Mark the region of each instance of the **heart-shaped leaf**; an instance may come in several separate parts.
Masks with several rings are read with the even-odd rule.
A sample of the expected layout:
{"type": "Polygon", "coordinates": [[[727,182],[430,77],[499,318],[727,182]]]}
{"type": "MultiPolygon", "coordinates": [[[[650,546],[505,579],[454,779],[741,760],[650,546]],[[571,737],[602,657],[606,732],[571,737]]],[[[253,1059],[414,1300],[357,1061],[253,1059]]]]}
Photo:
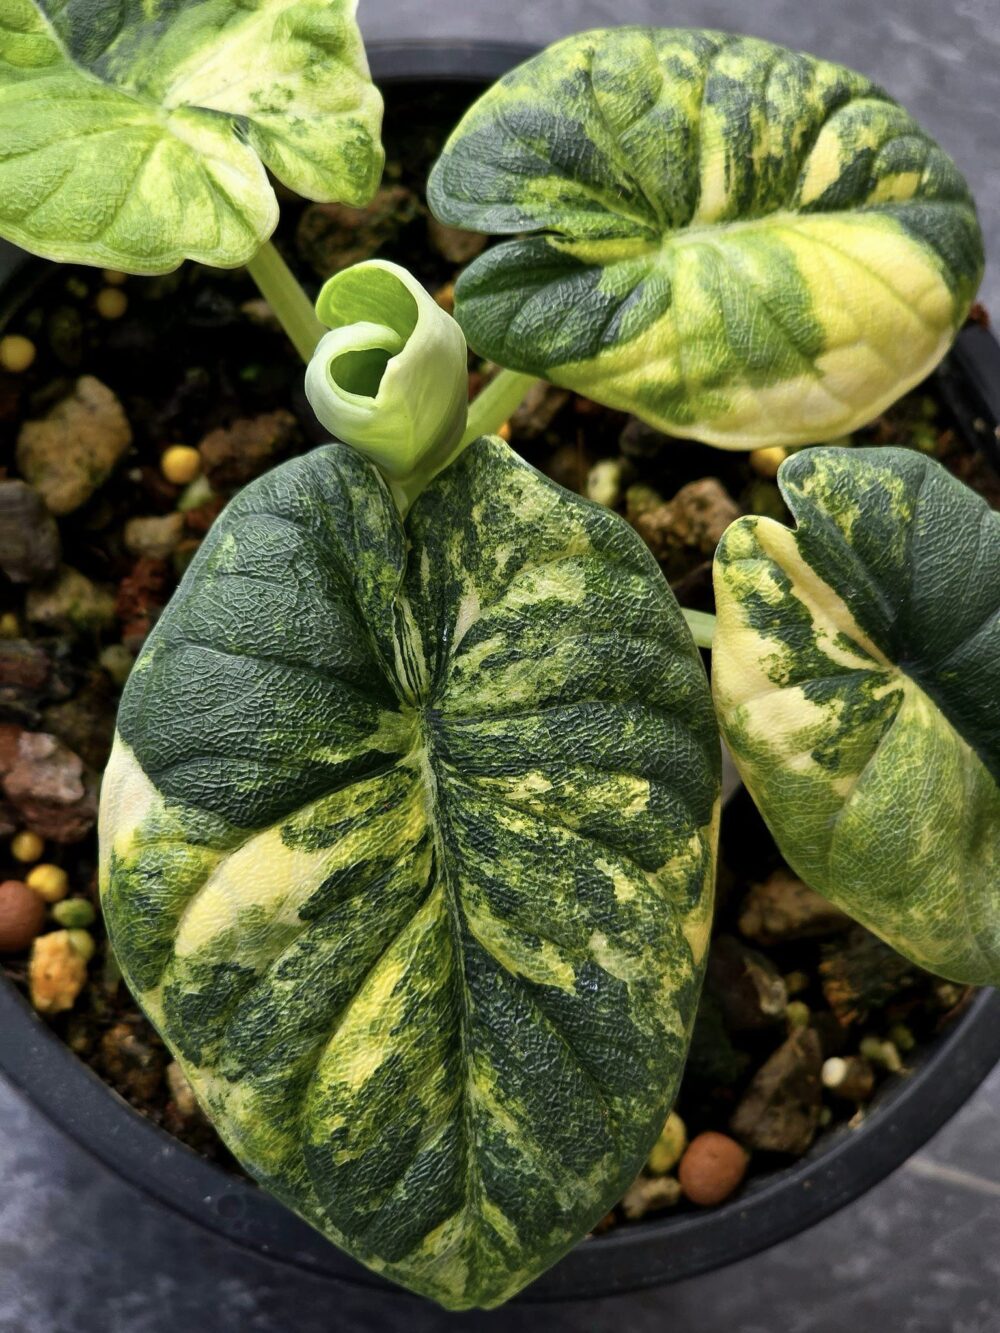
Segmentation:
{"type": "Polygon", "coordinates": [[[968,188],[950,160],[887,94],[857,73],[759,40],[706,31],[626,28],[591,32],[562,41],[502,79],[472,107],[452,136],[430,178],[430,205],[443,222],[484,232],[525,233],[486,252],[460,277],[455,313],[474,349],[507,367],[537,374],[674,433],[733,448],[826,440],[861,425],[930,371],[963,320],[982,273],[982,242],[968,188]]]}
{"type": "Polygon", "coordinates": [[[684,1060],[710,924],[719,773],[718,739],[704,672],[675,602],[647,550],[620,518],[553,485],[495,439],[478,440],[418,497],[403,524],[376,469],[345,445],[327,446],[277,469],[242,492],[219,518],[139,659],[126,688],[101,810],[103,897],[113,945],[129,982],[177,1055],[230,1147],[264,1184],[365,1263],[451,1307],[497,1303],[522,1287],[587,1231],[633,1178],[663,1122],[684,1060]]]}
{"type": "Polygon", "coordinates": [[[264,166],[289,187],[310,198],[362,204],[373,194],[381,172],[381,101],[370,80],[354,16],[355,0],[121,0],[107,6],[88,0],[4,0],[0,21],[0,235],[46,257],[147,273],[168,271],[186,257],[222,267],[247,262],[275,227],[279,209],[264,166]]]}
{"type": "Polygon", "coordinates": [[[813,449],[782,464],[780,486],[799,525],[794,532],[767,518],[741,518],[726,532],[715,559],[718,624],[713,650],[713,684],[720,722],[738,767],[785,855],[802,878],[919,964],[959,981],[997,983],[1000,973],[1000,516],[935,462],[910,451],[813,449]]]}

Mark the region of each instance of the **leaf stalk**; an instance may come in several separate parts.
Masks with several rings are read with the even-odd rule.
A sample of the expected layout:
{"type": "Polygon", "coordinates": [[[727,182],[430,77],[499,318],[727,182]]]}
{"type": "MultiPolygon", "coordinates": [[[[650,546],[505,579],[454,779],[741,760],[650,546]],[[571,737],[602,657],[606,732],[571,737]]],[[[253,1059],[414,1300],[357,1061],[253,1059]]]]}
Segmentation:
{"type": "Polygon", "coordinates": [[[528,391],[538,379],[533,375],[502,369],[481,391],[470,403],[466,429],[462,441],[463,447],[481,436],[495,434],[522,402],[528,391]]]}
{"type": "Polygon", "coordinates": [[[248,271],[303,360],[308,363],[320,339],[327,331],[317,318],[312,303],[273,244],[267,240],[247,265],[248,271]]]}
{"type": "Polygon", "coordinates": [[[697,646],[703,649],[711,650],[716,626],[716,615],[687,608],[681,608],[683,614],[697,646]]]}

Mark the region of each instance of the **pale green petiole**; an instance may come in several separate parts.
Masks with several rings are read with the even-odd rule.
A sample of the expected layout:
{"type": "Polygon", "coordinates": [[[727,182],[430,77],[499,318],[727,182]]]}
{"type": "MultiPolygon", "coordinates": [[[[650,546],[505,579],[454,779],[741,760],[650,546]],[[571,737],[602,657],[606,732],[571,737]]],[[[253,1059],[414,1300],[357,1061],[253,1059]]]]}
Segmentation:
{"type": "Polygon", "coordinates": [[[268,241],[264,243],[247,265],[247,269],[303,360],[309,361],[326,330],[316,316],[313,305],[272,243],[268,241]]]}
{"type": "Polygon", "coordinates": [[[716,617],[712,614],[686,608],[681,609],[697,647],[711,650],[716,626],[716,617]]]}
{"type": "Polygon", "coordinates": [[[483,389],[469,406],[468,419],[463,444],[468,444],[480,436],[496,434],[499,429],[519,406],[537,378],[533,375],[502,369],[483,389]]]}

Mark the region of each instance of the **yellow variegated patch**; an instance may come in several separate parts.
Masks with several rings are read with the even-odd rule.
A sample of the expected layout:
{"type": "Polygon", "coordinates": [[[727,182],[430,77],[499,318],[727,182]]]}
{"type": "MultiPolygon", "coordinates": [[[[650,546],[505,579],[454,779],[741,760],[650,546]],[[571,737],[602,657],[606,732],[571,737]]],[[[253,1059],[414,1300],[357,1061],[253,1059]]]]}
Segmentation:
{"type": "Polygon", "coordinates": [[[798,525],[794,532],[766,518],[739,519],[725,535],[716,557],[717,630],[713,646],[713,685],[721,726],[742,775],[790,863],[805,880],[917,963],[957,980],[993,984],[1000,975],[1000,516],[935,462],[905,450],[812,450],[784,462],[778,480],[798,525]]]}
{"type": "Polygon", "coordinates": [[[884,91],[856,72],[755,39],[702,30],[619,28],[569,37],[506,76],[473,105],[449,141],[430,179],[429,200],[437,216],[449,224],[515,236],[485,253],[465,270],[456,288],[456,315],[474,349],[510,368],[538,374],[672,432],[729,448],[817,442],[848,432],[870,419],[934,368],[964,318],[983,271],[982,241],[968,188],[950,160],[884,91]]]}
{"type": "Polygon", "coordinates": [[[645,546],[618,517],[555,487],[497,440],[480,439],[421,493],[403,523],[377,470],[346,446],[329,446],[275,470],[239,494],[216,523],[129,677],[101,804],[102,894],[110,935],[127,980],[171,1047],[226,1141],[256,1178],[363,1262],[452,1308],[496,1304],[516,1292],[587,1232],[634,1177],[664,1121],[682,1067],[707,947],[717,834],[719,763],[717,734],[702,666],[675,602],[645,546]]]}
{"type": "Polygon", "coordinates": [[[0,235],[48,258],[154,273],[174,269],[185,257],[224,267],[248,262],[276,225],[279,208],[265,168],[305,197],[363,204],[375,190],[382,168],[380,97],[372,85],[354,16],[355,0],[115,0],[4,0],[0,12],[0,235]]]}

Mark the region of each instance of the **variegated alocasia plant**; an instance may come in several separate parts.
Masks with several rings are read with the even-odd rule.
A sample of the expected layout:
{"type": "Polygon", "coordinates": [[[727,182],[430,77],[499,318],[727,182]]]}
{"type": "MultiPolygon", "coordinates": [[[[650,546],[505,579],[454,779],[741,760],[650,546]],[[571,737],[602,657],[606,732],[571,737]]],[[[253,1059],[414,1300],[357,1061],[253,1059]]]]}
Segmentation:
{"type": "Polygon", "coordinates": [[[715,570],[718,622],[713,651],[713,685],[721,728],[746,783],[789,861],[806,881],[920,965],[955,980],[994,985],[1000,972],[1000,515],[931,459],[900,449],[814,449],[786,461],[779,472],[781,488],[798,525],[794,532],[769,518],[745,517],[730,527],[718,549],[715,570]]]}
{"type": "Polygon", "coordinates": [[[455,226],[516,237],[487,251],[464,272],[456,288],[456,316],[475,350],[508,368],[541,376],[673,433],[729,448],[820,442],[861,426],[935,367],[966,315],[984,267],[981,237],[969,189],[951,161],[883,90],[850,70],[752,38],[701,30],[623,28],[592,31],[560,42],[505,76],[476,102],[456,129],[430,177],[429,202],[439,219],[455,226]]]}
{"type": "MultiPolygon", "coordinates": [[[[711,917],[719,794],[719,743],[704,671],[675,601],[640,538],[616,516],[565,491],[521,461],[501,439],[479,438],[399,510],[381,473],[354,448],[333,444],[278,468],[240,493],[213,528],[129,676],[101,801],[102,895],[111,941],[130,985],[176,1054],[224,1138],[261,1182],[371,1267],[454,1308],[495,1304],[517,1291],[584,1234],[616,1200],[642,1164],[672,1102],[696,1006],[711,917]]],[[[466,384],[465,345],[454,323],[398,268],[376,265],[367,286],[343,274],[320,299],[319,311],[353,321],[324,352],[313,402],[366,452],[373,428],[355,401],[367,395],[399,432],[403,457],[423,430],[444,460],[460,438],[465,417],[442,433],[441,401],[432,391],[412,427],[421,338],[436,346],[435,378],[466,384]],[[368,353],[406,343],[384,369],[368,353]]]]}
{"type": "MultiPolygon", "coordinates": [[[[719,799],[718,727],[696,647],[651,555],[623,520],[547,481],[479,424],[504,419],[526,382],[508,371],[466,414],[466,342],[459,328],[400,266],[376,260],[331,278],[317,302],[324,332],[306,375],[317,417],[342,440],[282,466],[241,492],[217,521],[143,650],[125,691],[101,808],[101,890],[110,936],[125,975],[235,1154],[270,1190],[370,1267],[454,1309],[501,1303],[558,1258],[618,1199],[661,1128],[684,1062],[711,921],[719,799]]],[[[459,314],[477,349],[693,436],[739,446],[830,436],[870,416],[933,366],[968,307],[982,264],[972,200],[951,164],[894,103],[858,75],[757,42],[709,33],[622,30],[570,39],[502,82],[469,113],[435,171],[431,200],[445,219],[525,234],[477,259],[459,285],[459,314]]],[[[810,450],[784,463],[780,479],[799,528],[743,518],[718,551],[714,686],[721,729],[786,856],[807,880],[917,961],[958,979],[998,980],[1000,917],[992,901],[1000,858],[999,519],[933,462],[896,451],[810,450]]]]}
{"type": "Polygon", "coordinates": [[[381,98],[372,84],[354,14],[356,0],[119,0],[113,5],[84,0],[5,0],[0,10],[0,235],[43,257],[144,273],[167,272],[186,258],[224,267],[247,264],[307,359],[320,331],[295,283],[267,241],[278,220],[278,204],[265,169],[306,198],[362,204],[375,192],[382,169],[381,98]]]}

